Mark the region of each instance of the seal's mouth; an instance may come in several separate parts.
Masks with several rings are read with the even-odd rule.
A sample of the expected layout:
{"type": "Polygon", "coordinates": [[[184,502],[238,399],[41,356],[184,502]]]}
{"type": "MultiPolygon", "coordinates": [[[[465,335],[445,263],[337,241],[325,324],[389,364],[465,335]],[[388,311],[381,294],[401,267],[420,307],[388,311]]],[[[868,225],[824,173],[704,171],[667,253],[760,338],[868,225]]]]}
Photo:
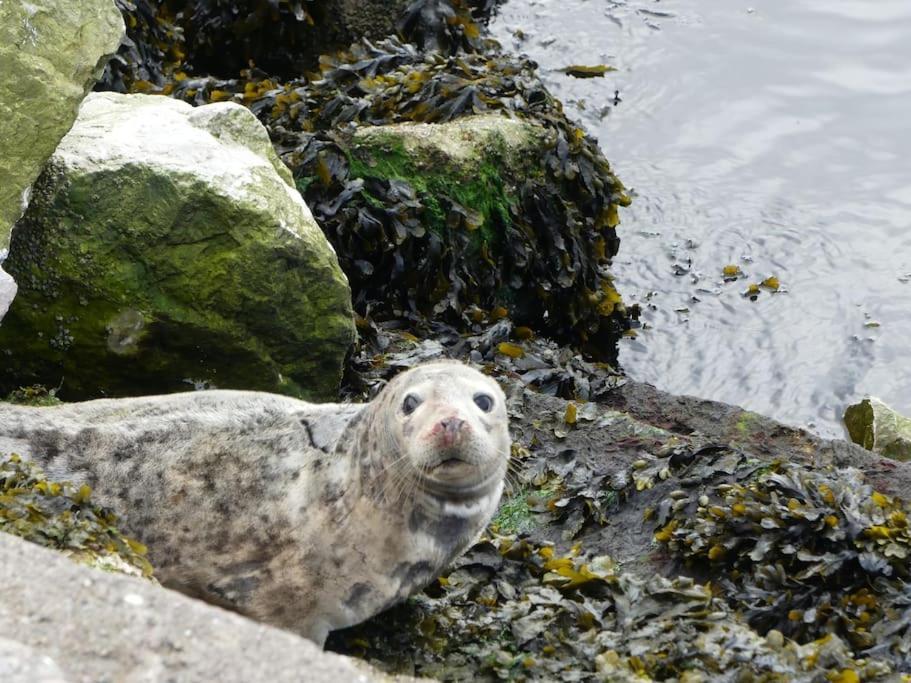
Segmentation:
{"type": "Polygon", "coordinates": [[[443,456],[430,470],[435,474],[441,473],[470,472],[479,472],[478,466],[474,463],[468,461],[461,457],[455,456],[443,456]]]}
{"type": "Polygon", "coordinates": [[[429,470],[430,478],[438,482],[453,486],[472,486],[484,478],[483,468],[479,464],[451,454],[444,454],[429,470]]]}

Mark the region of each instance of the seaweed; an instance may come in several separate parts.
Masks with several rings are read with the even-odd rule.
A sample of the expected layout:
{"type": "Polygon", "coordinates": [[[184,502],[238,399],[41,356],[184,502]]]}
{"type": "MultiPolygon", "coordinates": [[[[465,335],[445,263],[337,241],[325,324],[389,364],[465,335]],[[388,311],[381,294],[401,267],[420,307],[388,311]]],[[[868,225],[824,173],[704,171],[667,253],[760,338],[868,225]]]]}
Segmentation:
{"type": "MultiPolygon", "coordinates": [[[[314,81],[291,81],[280,86],[248,70],[245,81],[185,80],[171,94],[198,103],[233,97],[245,102],[265,123],[322,228],[335,247],[353,290],[356,310],[361,316],[419,318],[432,316],[457,325],[471,307],[490,312],[503,306],[518,324],[577,346],[596,357],[614,361],[616,340],[632,323],[607,269],[618,248],[618,208],[630,201],[593,139],[569,121],[536,76],[534,63],[498,54],[462,54],[456,59],[422,51],[396,38],[375,43],[363,42],[342,53],[321,59],[322,78],[314,81]],[[527,171],[511,175],[507,163],[483,178],[488,197],[502,191],[497,209],[484,216],[488,231],[480,240],[472,234],[472,217],[478,206],[467,206],[446,195],[446,185],[471,197],[471,191],[459,183],[453,168],[444,168],[451,177],[436,179],[407,162],[389,171],[389,163],[364,163],[354,142],[356,126],[410,122],[447,123],[466,116],[491,113],[528,120],[543,129],[536,158],[525,159],[527,171]]],[[[396,150],[388,150],[387,162],[395,158],[396,150]]]]}
{"type": "Polygon", "coordinates": [[[59,388],[49,389],[40,385],[33,385],[26,387],[21,387],[11,392],[3,401],[14,404],[36,407],[43,407],[59,405],[61,401],[56,395],[59,388]]]}
{"type": "MultiPolygon", "coordinates": [[[[369,326],[353,363],[365,385],[351,396],[368,397],[400,370],[442,355],[473,360],[504,386],[514,436],[508,489],[487,535],[420,595],[360,626],[331,635],[330,648],[362,657],[390,671],[452,680],[769,681],[896,681],[908,669],[905,543],[906,505],[873,491],[857,472],[778,463],[690,430],[671,431],[605,408],[604,402],[628,380],[500,317],[475,322],[469,335],[439,323],[404,331],[387,322],[369,326]],[[854,584],[842,581],[849,576],[802,576],[798,564],[774,568],[790,537],[788,528],[744,530],[731,521],[750,488],[775,490],[783,514],[797,514],[792,489],[805,491],[807,511],[824,504],[832,509],[799,534],[791,552],[840,553],[845,548],[825,548],[832,522],[826,515],[842,515],[838,528],[847,529],[849,518],[857,518],[864,532],[855,530],[854,584]],[[826,590],[844,602],[840,609],[854,612],[854,627],[793,628],[791,611],[823,610],[826,590]],[[777,533],[778,542],[759,563],[746,558],[758,533],[777,533]],[[762,604],[750,591],[759,570],[784,583],[764,587],[777,603],[762,604]],[[856,635],[865,619],[878,645],[866,648],[856,635]],[[809,601],[788,606],[801,589],[809,601]],[[755,622],[757,608],[776,619],[755,622]],[[725,543],[733,549],[723,554],[711,548],[725,543]],[[643,536],[631,544],[614,536],[643,536]],[[611,558],[614,548],[623,556],[624,565],[611,558]],[[860,571],[860,562],[880,569],[860,571]],[[572,400],[542,399],[541,393],[572,400]]],[[[817,561],[803,557],[804,569],[817,561]]]]}
{"type": "Polygon", "coordinates": [[[135,574],[151,579],[153,570],[146,556],[147,550],[142,544],[121,534],[116,525],[117,518],[113,511],[91,502],[92,489],[87,485],[77,486],[69,482],[50,482],[37,465],[13,454],[0,459],[0,532],[6,532],[43,546],[63,551],[76,561],[109,570],[135,574]]]}
{"type": "Polygon", "coordinates": [[[672,514],[666,505],[655,537],[692,568],[711,576],[718,593],[761,634],[773,629],[803,644],[835,634],[860,656],[881,658],[902,671],[911,670],[911,586],[908,559],[911,554],[910,505],[875,491],[856,469],[821,471],[794,465],[776,464],[769,470],[743,474],[730,481],[674,500],[672,514]]]}
{"type": "Polygon", "coordinates": [[[188,76],[211,75],[227,79],[252,66],[282,80],[291,78],[316,67],[320,53],[332,51],[362,37],[381,38],[396,31],[400,37],[423,48],[452,52],[482,47],[481,27],[498,4],[497,0],[402,0],[388,2],[377,1],[356,9],[364,16],[351,27],[338,2],[323,0],[114,0],[125,19],[127,34],[118,53],[107,66],[96,89],[123,92],[158,92],[188,76]],[[368,31],[366,35],[357,35],[357,29],[368,31]]]}

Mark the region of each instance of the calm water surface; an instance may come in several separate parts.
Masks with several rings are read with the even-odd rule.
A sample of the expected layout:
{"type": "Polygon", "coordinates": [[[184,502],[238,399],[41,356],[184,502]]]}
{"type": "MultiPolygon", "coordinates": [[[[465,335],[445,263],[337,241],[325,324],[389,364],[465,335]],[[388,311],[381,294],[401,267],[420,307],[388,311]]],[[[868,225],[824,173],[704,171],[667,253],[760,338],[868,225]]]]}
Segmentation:
{"type": "Polygon", "coordinates": [[[840,416],[845,405],[870,392],[911,415],[911,0],[782,0],[748,3],[731,0],[508,0],[491,26],[495,36],[508,48],[526,53],[538,62],[550,88],[596,137],[624,183],[635,191],[634,205],[622,214],[620,253],[613,264],[619,288],[627,300],[643,304],[646,329],[621,345],[621,361],[629,375],[667,390],[735,403],[830,436],[841,436],[840,416]],[[557,71],[566,65],[599,63],[618,68],[603,79],[576,79],[557,71]],[[748,284],[775,274],[787,292],[761,294],[755,302],[741,296],[748,284]],[[748,278],[725,284],[722,267],[738,264],[748,278]]]}

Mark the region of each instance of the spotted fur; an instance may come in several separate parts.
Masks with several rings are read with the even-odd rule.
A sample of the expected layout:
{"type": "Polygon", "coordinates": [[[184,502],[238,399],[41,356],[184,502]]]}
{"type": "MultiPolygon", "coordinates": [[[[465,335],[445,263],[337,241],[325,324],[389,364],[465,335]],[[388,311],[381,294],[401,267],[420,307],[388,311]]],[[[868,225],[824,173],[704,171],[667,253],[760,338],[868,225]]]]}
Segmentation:
{"type": "Polygon", "coordinates": [[[41,464],[50,478],[90,484],[97,500],[119,512],[125,530],[147,544],[157,575],[165,585],[306,636],[322,644],[329,631],[358,623],[412,594],[431,581],[480,534],[495,510],[502,490],[510,443],[504,397],[496,382],[459,362],[445,361],[423,365],[396,376],[370,404],[311,404],[278,395],[221,390],[131,399],[101,400],[42,409],[0,404],[0,453],[16,452],[41,464]],[[493,398],[493,409],[486,413],[474,402],[480,392],[493,398]],[[405,414],[402,401],[410,394],[421,399],[413,413],[405,414]],[[446,419],[454,436],[441,436],[446,419]]]}

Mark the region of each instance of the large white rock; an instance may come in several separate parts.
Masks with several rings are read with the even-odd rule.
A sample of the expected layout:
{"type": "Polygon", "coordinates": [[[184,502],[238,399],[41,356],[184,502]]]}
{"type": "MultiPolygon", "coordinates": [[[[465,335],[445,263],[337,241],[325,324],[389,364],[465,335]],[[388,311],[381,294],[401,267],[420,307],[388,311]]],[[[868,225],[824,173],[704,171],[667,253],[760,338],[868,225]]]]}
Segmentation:
{"type": "Polygon", "coordinates": [[[0,679],[6,683],[53,683],[93,681],[212,683],[297,683],[304,680],[314,683],[369,683],[395,680],[340,656],[322,652],[314,643],[293,634],[260,624],[136,578],[103,572],[72,563],[60,554],[0,532],[0,582],[3,597],[0,601],[0,679]]]}
{"type": "Polygon", "coordinates": [[[65,377],[61,397],[68,399],[188,390],[191,384],[282,392],[318,400],[335,399],[345,357],[355,337],[350,289],[334,252],[293,183],[290,172],[277,157],[264,127],[248,109],[230,102],[197,107],[166,97],[95,92],[85,99],[73,129],[64,137],[33,188],[30,205],[14,232],[5,268],[19,283],[19,292],[0,329],[0,354],[8,363],[0,369],[0,392],[33,383],[55,386],[65,377]]]}
{"type": "MultiPolygon", "coordinates": [[[[123,22],[119,11],[111,0],[0,0],[0,254],[8,246],[10,231],[23,209],[28,189],[59,142],[74,122],[80,102],[91,89],[109,57],[116,51],[124,32],[123,22]]],[[[9,302],[13,287],[0,281],[0,320],[9,302]]]]}

